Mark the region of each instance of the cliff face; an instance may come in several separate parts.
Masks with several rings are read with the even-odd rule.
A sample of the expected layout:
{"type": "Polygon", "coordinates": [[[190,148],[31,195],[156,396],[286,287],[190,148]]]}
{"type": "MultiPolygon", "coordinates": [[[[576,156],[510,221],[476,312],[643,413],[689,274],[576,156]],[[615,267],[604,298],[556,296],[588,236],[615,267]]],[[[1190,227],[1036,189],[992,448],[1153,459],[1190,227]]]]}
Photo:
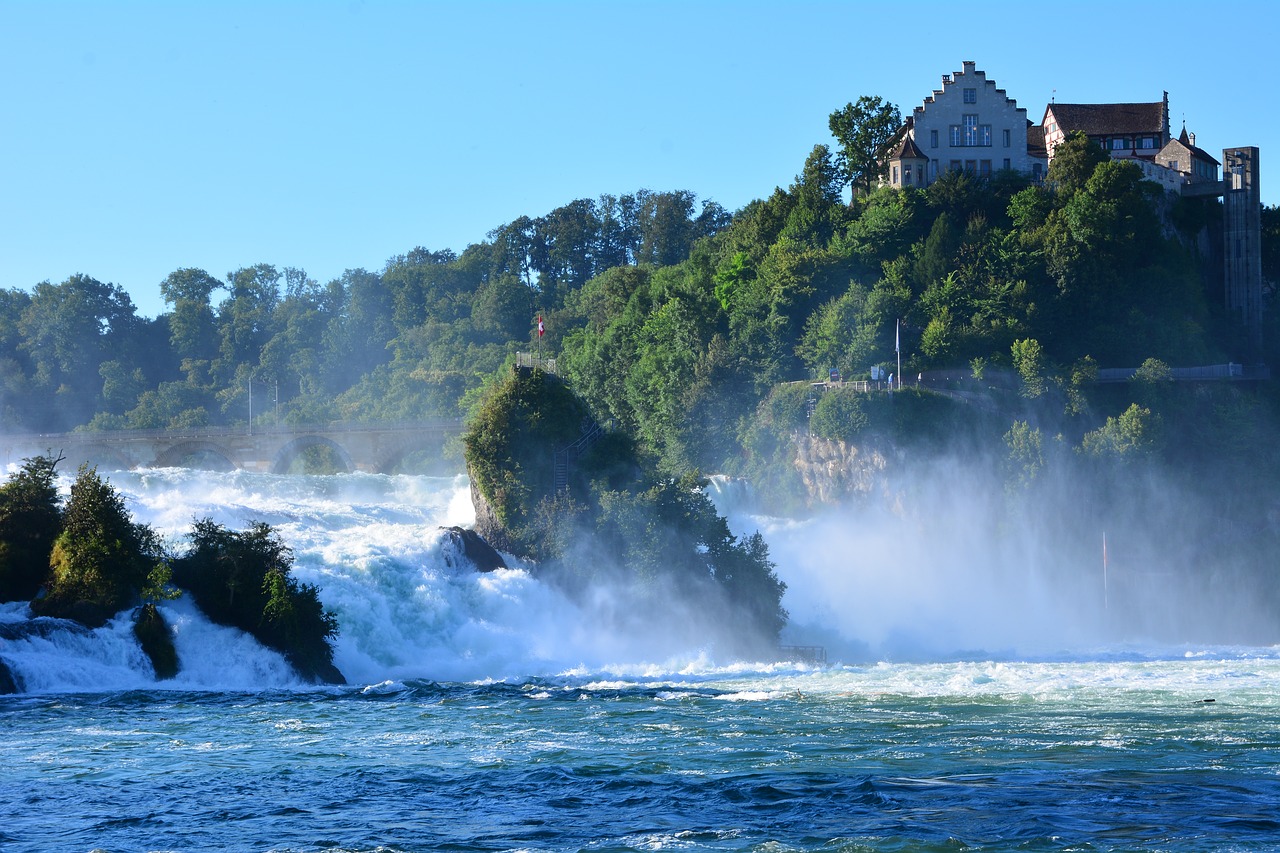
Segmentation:
{"type": "Polygon", "coordinates": [[[872,447],[856,447],[841,442],[800,434],[796,440],[793,463],[801,478],[812,505],[835,504],[852,497],[871,497],[878,494],[890,495],[889,479],[891,460],[879,449],[872,447]]]}
{"type": "Polygon", "coordinates": [[[514,552],[514,544],[493,508],[478,488],[475,476],[468,468],[471,500],[475,513],[474,531],[488,544],[499,551],[514,552]]]}

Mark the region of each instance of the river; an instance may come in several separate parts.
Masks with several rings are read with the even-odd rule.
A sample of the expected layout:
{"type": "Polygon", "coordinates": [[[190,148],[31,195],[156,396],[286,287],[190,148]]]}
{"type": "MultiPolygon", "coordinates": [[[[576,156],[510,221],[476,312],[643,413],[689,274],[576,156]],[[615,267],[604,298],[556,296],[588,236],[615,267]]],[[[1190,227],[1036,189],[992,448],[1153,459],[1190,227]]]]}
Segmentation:
{"type": "MultiPolygon", "coordinates": [[[[1149,624],[1125,618],[1118,581],[1105,591],[1091,572],[1063,586],[1012,573],[1035,544],[973,540],[983,553],[1001,553],[965,575],[932,551],[958,553],[955,537],[888,532],[882,539],[835,517],[804,524],[752,517],[721,482],[716,497],[738,530],[763,528],[788,591],[789,641],[825,645],[829,664],[722,660],[713,645],[621,628],[601,609],[571,601],[522,568],[476,575],[451,550],[438,527],[472,520],[465,479],[366,475],[307,477],[157,470],[107,473],[136,517],[176,540],[198,516],[239,528],[251,519],[270,522],[294,550],[299,579],[316,584],[342,626],[334,661],[351,684],[323,689],[299,684],[279,657],[238,632],[212,625],[182,599],[161,606],[176,632],[182,671],[174,681],[157,683],[123,619],[90,633],[57,624],[0,641],[0,654],[26,689],[0,701],[0,850],[260,851],[662,850],[791,851],[1144,850],[1280,850],[1280,647],[1221,643],[1188,628],[1183,638],[1167,626],[1189,624],[1187,613],[1149,624]]],[[[0,622],[25,621],[25,606],[4,605],[0,622]]]]}

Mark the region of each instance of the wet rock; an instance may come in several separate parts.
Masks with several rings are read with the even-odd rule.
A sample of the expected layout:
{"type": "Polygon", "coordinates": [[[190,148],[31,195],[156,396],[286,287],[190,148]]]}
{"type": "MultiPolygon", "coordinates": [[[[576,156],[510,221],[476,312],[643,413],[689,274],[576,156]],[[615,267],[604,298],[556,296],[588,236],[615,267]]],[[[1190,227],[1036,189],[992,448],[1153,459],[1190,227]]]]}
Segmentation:
{"type": "Polygon", "coordinates": [[[135,611],[133,632],[150,660],[158,680],[166,680],[177,676],[179,665],[172,631],[154,604],[147,604],[135,611]]]}
{"type": "MultiPolygon", "coordinates": [[[[479,572],[490,572],[495,570],[508,568],[500,553],[493,547],[476,531],[457,527],[443,528],[449,540],[454,552],[466,560],[479,572]]],[[[446,553],[446,559],[451,565],[450,554],[446,553]]]]}
{"type": "Polygon", "coordinates": [[[19,689],[13,676],[8,667],[2,659],[0,659],[0,695],[4,695],[18,693],[19,689]]]}

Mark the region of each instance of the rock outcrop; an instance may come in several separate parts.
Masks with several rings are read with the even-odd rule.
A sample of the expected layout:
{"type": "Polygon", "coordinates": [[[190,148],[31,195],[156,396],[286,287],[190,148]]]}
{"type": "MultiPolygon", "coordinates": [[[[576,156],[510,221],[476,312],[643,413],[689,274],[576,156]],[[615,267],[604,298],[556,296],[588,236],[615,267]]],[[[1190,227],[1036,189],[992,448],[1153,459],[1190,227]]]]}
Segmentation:
{"type": "Polygon", "coordinates": [[[178,674],[179,664],[172,630],[154,604],[149,603],[139,608],[135,613],[133,631],[143,651],[151,661],[157,680],[173,679],[178,674]]]}
{"type": "Polygon", "coordinates": [[[494,548],[503,550],[510,553],[514,552],[514,545],[492,506],[486,499],[477,485],[475,476],[468,470],[470,481],[470,495],[475,514],[473,532],[487,544],[494,548]]]}
{"type": "Polygon", "coordinates": [[[890,463],[888,458],[878,450],[802,434],[797,436],[794,463],[812,503],[834,505],[852,496],[868,496],[889,491],[887,469],[890,463]]]}
{"type": "MultiPolygon", "coordinates": [[[[500,553],[475,531],[456,527],[443,528],[448,539],[445,555],[445,559],[448,564],[456,567],[455,555],[462,558],[477,571],[485,573],[508,567],[500,553]]],[[[473,486],[472,492],[474,500],[476,492],[473,486]]]]}
{"type": "Polygon", "coordinates": [[[19,692],[17,685],[8,667],[3,660],[0,660],[0,695],[13,694],[19,692]]]}

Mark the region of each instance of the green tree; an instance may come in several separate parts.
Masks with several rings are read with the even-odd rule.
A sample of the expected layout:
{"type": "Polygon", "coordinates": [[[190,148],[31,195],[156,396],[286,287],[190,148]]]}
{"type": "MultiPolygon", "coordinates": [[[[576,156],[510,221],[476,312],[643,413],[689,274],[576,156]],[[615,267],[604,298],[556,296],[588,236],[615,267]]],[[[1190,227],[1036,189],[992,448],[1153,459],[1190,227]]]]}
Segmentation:
{"type": "Polygon", "coordinates": [[[301,584],[291,575],[292,552],[269,525],[257,521],[244,531],[231,531],[207,518],[195,521],[188,551],[173,561],[173,578],[178,585],[190,591],[199,608],[213,621],[245,630],[267,646],[281,652],[304,679],[325,683],[343,683],[343,679],[332,663],[332,640],[339,630],[335,615],[322,607],[315,585],[301,584]]]}
{"type": "Polygon", "coordinates": [[[803,336],[795,351],[804,361],[813,377],[825,376],[830,369],[834,368],[847,378],[851,378],[868,367],[874,356],[862,345],[864,336],[859,336],[869,294],[863,285],[853,282],[844,294],[828,302],[809,316],[803,336]]]}
{"type": "Polygon", "coordinates": [[[1054,190],[1061,203],[1065,203],[1078,191],[1083,188],[1098,166],[1110,160],[1109,155],[1096,143],[1092,141],[1081,131],[1072,131],[1054,148],[1053,157],[1047,175],[1047,182],[1054,190]]]}
{"type": "Polygon", "coordinates": [[[162,296],[171,309],[169,319],[172,347],[180,359],[207,364],[218,356],[218,332],[211,300],[212,293],[221,288],[223,284],[202,269],[184,268],[172,272],[160,285],[162,296]]]}
{"type": "Polygon", "coordinates": [[[1042,348],[1036,339],[1024,339],[1013,342],[1011,351],[1013,363],[1021,379],[1023,396],[1033,399],[1041,396],[1048,390],[1045,359],[1042,348]]]}
{"type": "Polygon", "coordinates": [[[62,526],[62,506],[57,487],[55,469],[60,459],[44,455],[24,460],[21,466],[0,489],[0,601],[29,600],[35,596],[48,575],[50,552],[62,526]]]}
{"type": "Polygon", "coordinates": [[[103,624],[113,615],[134,601],[151,584],[150,577],[163,564],[164,556],[159,538],[149,526],[133,523],[125,508],[122,496],[91,467],[82,466],[72,486],[63,516],[63,526],[50,554],[51,577],[46,596],[32,603],[33,609],[42,615],[75,619],[93,627],[103,624]]]}
{"type": "Polygon", "coordinates": [[[1142,405],[1158,414],[1163,413],[1173,391],[1173,371],[1165,362],[1155,358],[1148,358],[1141,365],[1130,380],[1135,390],[1135,396],[1142,405]]]}
{"type": "Polygon", "coordinates": [[[218,318],[220,329],[220,372],[223,379],[239,385],[239,374],[244,367],[254,368],[258,365],[262,350],[274,332],[273,315],[280,300],[279,287],[281,273],[269,264],[258,264],[252,267],[242,268],[228,275],[228,297],[220,304],[218,318]]]}
{"type": "Polygon", "coordinates": [[[1088,456],[1120,462],[1126,462],[1146,458],[1155,454],[1160,445],[1160,420],[1148,409],[1134,402],[1119,417],[1108,417],[1103,427],[1086,434],[1082,440],[1081,451],[1088,456]]]}
{"type": "Polygon", "coordinates": [[[782,233],[787,238],[801,244],[824,249],[844,223],[844,206],[841,201],[840,192],[843,181],[826,145],[817,145],[806,159],[803,171],[796,179],[789,191],[795,200],[782,233]]]}
{"type": "Polygon", "coordinates": [[[1018,419],[1004,435],[1006,450],[1004,466],[1006,488],[1011,492],[1024,491],[1035,481],[1045,466],[1045,461],[1042,432],[1037,428],[1032,427],[1025,421],[1018,419]]]}
{"type": "Polygon", "coordinates": [[[829,118],[830,131],[840,145],[840,165],[847,181],[855,191],[870,192],[885,173],[884,154],[902,126],[901,114],[897,107],[876,96],[862,96],[858,100],[832,113],[829,118]]]}
{"type": "Polygon", "coordinates": [[[138,322],[131,299],[123,289],[78,273],[59,285],[43,282],[37,285],[18,322],[23,348],[29,356],[34,370],[32,382],[48,402],[39,426],[47,430],[66,429],[85,423],[100,406],[102,385],[99,366],[125,349],[138,322]]]}

